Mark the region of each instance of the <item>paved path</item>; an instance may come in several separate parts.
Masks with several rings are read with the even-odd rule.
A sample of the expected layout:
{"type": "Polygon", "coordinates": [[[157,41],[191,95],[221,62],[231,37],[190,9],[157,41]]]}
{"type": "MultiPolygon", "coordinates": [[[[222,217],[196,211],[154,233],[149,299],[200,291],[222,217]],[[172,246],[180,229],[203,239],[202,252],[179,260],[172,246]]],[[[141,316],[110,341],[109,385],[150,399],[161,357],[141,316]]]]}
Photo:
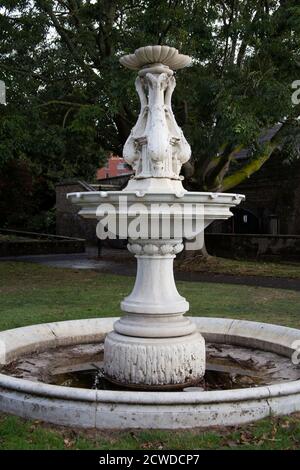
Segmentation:
{"type": "MultiPolygon", "coordinates": [[[[41,264],[56,267],[78,269],[92,269],[104,273],[109,273],[130,276],[134,276],[136,271],[136,266],[134,261],[130,254],[125,250],[109,249],[104,249],[102,258],[97,258],[95,250],[90,248],[86,253],[76,254],[41,255],[23,256],[4,258],[0,258],[0,262],[7,260],[29,262],[41,264]]],[[[245,276],[192,272],[188,272],[176,271],[175,276],[176,280],[199,282],[234,284],[276,288],[300,291],[300,279],[283,278],[262,276],[245,276]]]]}
{"type": "Polygon", "coordinates": [[[300,291],[300,279],[283,278],[262,276],[240,276],[236,275],[216,274],[211,273],[189,272],[177,272],[175,276],[177,280],[194,281],[203,282],[218,283],[233,284],[254,286],[275,288],[280,289],[288,289],[293,290],[300,291]]]}

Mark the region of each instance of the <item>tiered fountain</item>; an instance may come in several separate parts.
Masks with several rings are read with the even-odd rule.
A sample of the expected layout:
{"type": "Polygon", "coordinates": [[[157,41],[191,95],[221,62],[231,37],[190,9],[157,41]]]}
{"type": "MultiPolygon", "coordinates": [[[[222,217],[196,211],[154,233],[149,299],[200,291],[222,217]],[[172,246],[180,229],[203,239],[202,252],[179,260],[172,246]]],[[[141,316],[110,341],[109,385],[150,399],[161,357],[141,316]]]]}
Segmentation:
{"type": "MultiPolygon", "coordinates": [[[[154,221],[156,237],[150,236],[150,223],[148,232],[136,235],[134,240],[129,238],[128,249],[137,259],[137,276],[133,292],[121,302],[121,308],[127,315],[114,324],[114,330],[106,337],[104,349],[104,361],[105,373],[109,379],[119,384],[152,388],[182,386],[199,381],[205,373],[205,343],[195,324],[182,315],[189,310],[189,303],[177,292],[173,275],[173,259],[183,248],[182,237],[177,237],[174,221],[187,222],[184,218],[193,216],[193,208],[201,206],[202,210],[194,211],[194,217],[203,215],[200,231],[215,219],[226,219],[231,216],[230,207],[238,204],[245,196],[233,194],[189,193],[183,187],[180,172],[183,163],[187,162],[191,155],[191,149],[176,121],[172,110],[171,99],[175,86],[174,71],[191,65],[191,58],[178,52],[175,48],[164,46],[147,46],[139,49],[133,54],[122,57],[120,61],[123,66],[139,71],[135,83],[141,106],[139,117],[124,146],[123,155],[126,162],[133,167],[135,174],[122,192],[78,193],[68,195],[72,203],[80,205],[82,217],[99,217],[101,210],[97,207],[105,202],[111,203],[116,210],[117,228],[122,214],[119,208],[120,196],[126,197],[128,225],[131,221],[130,214],[137,201],[154,221]],[[172,208],[173,212],[168,233],[164,237],[162,224],[167,210],[172,208]],[[163,201],[163,210],[156,206],[163,201]]],[[[192,233],[184,233],[188,238],[192,233]]]]}
{"type": "Polygon", "coordinates": [[[188,192],[182,187],[181,165],[190,159],[191,150],[172,112],[171,99],[175,86],[174,71],[191,65],[191,58],[181,54],[174,48],[165,46],[146,46],[120,59],[124,66],[137,71],[136,88],[141,104],[139,117],[124,147],[123,158],[134,168],[134,174],[124,191],[71,193],[68,200],[80,208],[80,216],[99,220],[98,231],[102,234],[109,218],[114,219],[113,234],[128,237],[128,249],[137,258],[137,276],[132,293],[121,302],[121,310],[126,313],[122,318],[92,319],[36,325],[0,333],[0,363],[4,365],[0,380],[0,409],[20,415],[66,425],[103,428],[137,427],[150,428],[173,428],[244,423],[273,414],[289,413],[300,409],[300,374],[290,360],[292,356],[296,365],[300,336],[299,330],[261,323],[215,318],[194,317],[193,321],[183,315],[189,310],[189,303],[177,291],[173,275],[173,259],[183,248],[183,237],[188,239],[200,235],[212,221],[231,217],[230,208],[240,203],[244,196],[238,194],[199,192],[188,192]],[[223,359],[228,356],[228,347],[233,358],[240,354],[248,356],[258,369],[263,362],[274,361],[273,380],[266,371],[260,386],[223,390],[197,388],[206,372],[206,352],[205,341],[226,347],[223,359]],[[99,354],[104,341],[103,371],[109,384],[104,390],[91,390],[57,385],[45,378],[64,370],[63,360],[64,354],[58,347],[72,348],[76,358],[93,342],[99,354]],[[27,371],[39,356],[42,364],[49,363],[48,369],[37,377],[32,373],[14,376],[12,362],[24,361],[28,354],[27,371]],[[275,375],[276,363],[285,360],[283,369],[291,371],[283,377],[275,375]],[[136,214],[146,215],[144,226],[137,229],[136,214]],[[169,220],[168,231],[164,227],[165,219],[169,220]],[[144,230],[149,222],[152,230],[144,230]],[[130,225],[135,226],[136,230],[130,231],[130,225]]]}

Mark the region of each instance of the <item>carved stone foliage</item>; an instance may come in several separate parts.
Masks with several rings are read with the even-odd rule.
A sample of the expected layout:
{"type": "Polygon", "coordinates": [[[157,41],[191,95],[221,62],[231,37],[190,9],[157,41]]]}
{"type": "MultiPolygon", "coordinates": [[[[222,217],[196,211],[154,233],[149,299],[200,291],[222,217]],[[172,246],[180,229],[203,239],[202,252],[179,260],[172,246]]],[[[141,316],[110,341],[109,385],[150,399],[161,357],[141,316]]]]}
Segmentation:
{"type": "Polygon", "coordinates": [[[130,252],[136,255],[147,255],[151,256],[158,255],[175,255],[179,253],[183,250],[184,246],[182,243],[170,244],[172,243],[159,244],[151,243],[151,240],[148,244],[130,243],[126,246],[130,252]]]}
{"type": "Polygon", "coordinates": [[[140,113],[136,124],[126,142],[123,151],[123,155],[126,162],[132,166],[135,172],[135,178],[142,178],[159,177],[175,179],[180,179],[179,175],[182,164],[189,160],[191,153],[191,149],[175,119],[172,109],[171,103],[171,99],[176,83],[173,73],[170,69],[162,73],[151,73],[150,71],[141,76],[137,77],[135,84],[137,92],[139,96],[141,105],[140,113]]]}

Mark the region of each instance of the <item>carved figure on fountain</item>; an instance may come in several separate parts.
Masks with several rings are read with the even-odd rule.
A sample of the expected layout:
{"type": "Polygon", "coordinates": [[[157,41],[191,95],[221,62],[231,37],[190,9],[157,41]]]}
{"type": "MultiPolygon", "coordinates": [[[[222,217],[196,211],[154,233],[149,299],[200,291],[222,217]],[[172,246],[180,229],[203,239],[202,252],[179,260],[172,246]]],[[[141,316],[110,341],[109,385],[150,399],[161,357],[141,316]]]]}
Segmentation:
{"type": "Polygon", "coordinates": [[[172,109],[171,102],[172,95],[176,85],[176,81],[171,70],[168,72],[156,73],[148,72],[142,77],[137,77],[135,84],[137,92],[139,96],[141,105],[139,117],[124,146],[123,155],[126,162],[133,167],[136,179],[149,178],[155,177],[158,178],[181,179],[180,174],[181,166],[191,157],[191,149],[175,119],[172,109]]]}

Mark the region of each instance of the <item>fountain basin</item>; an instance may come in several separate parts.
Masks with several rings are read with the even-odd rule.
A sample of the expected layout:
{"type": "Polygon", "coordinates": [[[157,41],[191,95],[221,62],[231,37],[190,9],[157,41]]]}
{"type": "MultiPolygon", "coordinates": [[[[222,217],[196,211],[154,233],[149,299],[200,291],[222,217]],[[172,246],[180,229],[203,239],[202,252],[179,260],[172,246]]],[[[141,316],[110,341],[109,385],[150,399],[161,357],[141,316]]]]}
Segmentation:
{"type": "MultiPolygon", "coordinates": [[[[181,428],[204,427],[215,425],[237,425],[257,420],[272,415],[288,414],[300,410],[300,380],[286,381],[272,385],[230,390],[177,392],[94,390],[66,387],[17,378],[0,373],[0,410],[27,418],[40,420],[60,425],[99,429],[150,428],[176,429],[181,428]]],[[[116,318],[102,318],[59,322],[36,325],[0,332],[0,361],[2,365],[11,363],[25,354],[44,351],[63,346],[77,345],[103,341],[107,333],[111,332],[116,318]]],[[[290,358],[295,351],[295,342],[300,340],[300,330],[269,324],[230,319],[193,317],[194,322],[206,341],[216,343],[237,345],[274,353],[290,358]]]]}
{"type": "MultiPolygon", "coordinates": [[[[202,205],[203,224],[202,230],[215,220],[225,220],[232,216],[231,207],[238,205],[241,201],[245,199],[245,196],[240,194],[204,192],[191,192],[183,191],[182,185],[178,192],[168,193],[157,190],[156,192],[146,192],[142,190],[131,191],[127,190],[119,191],[103,191],[83,192],[69,193],[67,196],[68,200],[73,204],[80,207],[79,215],[84,218],[101,219],[97,213],[99,205],[108,203],[111,204],[112,213],[117,219],[126,217],[127,222],[136,217],[135,209],[131,213],[130,209],[136,204],[143,203],[146,213],[154,217],[164,217],[164,208],[162,205],[177,206],[177,216],[181,214],[184,206],[189,206],[202,205]],[[126,206],[120,205],[120,198],[126,197],[126,206]],[[162,206],[155,212],[155,208],[151,207],[154,204],[162,206]]],[[[195,219],[195,213],[191,208],[190,218],[195,219]]],[[[195,233],[185,233],[184,235],[187,239],[195,233]]],[[[109,207],[106,207],[106,212],[109,213],[109,207]]],[[[187,212],[183,217],[188,218],[187,212]]]]}

